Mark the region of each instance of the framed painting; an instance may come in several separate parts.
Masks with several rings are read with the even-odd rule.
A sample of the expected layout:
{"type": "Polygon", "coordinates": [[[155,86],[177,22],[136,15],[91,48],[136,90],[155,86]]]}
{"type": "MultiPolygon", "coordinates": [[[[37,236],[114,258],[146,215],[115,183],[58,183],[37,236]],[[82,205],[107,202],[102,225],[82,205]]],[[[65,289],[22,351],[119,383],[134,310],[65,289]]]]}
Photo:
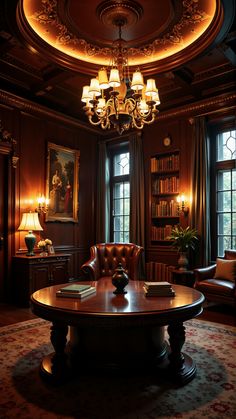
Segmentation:
{"type": "Polygon", "coordinates": [[[79,151],[57,145],[49,142],[48,144],[47,157],[47,170],[46,191],[46,195],[49,200],[49,207],[46,216],[46,221],[74,222],[78,222],[78,206],[79,184],[79,163],[80,153],[79,151]]]}

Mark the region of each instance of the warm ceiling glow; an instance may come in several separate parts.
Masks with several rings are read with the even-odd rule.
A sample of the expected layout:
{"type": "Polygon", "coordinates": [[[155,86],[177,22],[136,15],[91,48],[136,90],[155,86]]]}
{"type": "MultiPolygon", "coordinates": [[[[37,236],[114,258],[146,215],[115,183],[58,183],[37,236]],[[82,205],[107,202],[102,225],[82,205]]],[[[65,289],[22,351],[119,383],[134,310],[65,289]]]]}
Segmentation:
{"type": "MultiPolygon", "coordinates": [[[[56,8],[51,15],[44,10],[49,10],[52,3],[47,0],[23,0],[23,8],[26,20],[30,26],[36,33],[36,34],[52,47],[72,57],[85,62],[105,66],[109,65],[111,52],[109,48],[96,45],[96,38],[93,42],[93,45],[89,44],[85,39],[77,37],[67,31],[62,33],[62,26],[58,15],[54,16],[56,8]],[[89,48],[93,46],[97,48],[89,48]]],[[[190,18],[183,21],[183,15],[176,24],[175,33],[166,34],[158,38],[153,40],[146,46],[147,54],[144,54],[143,49],[132,47],[128,65],[133,66],[142,65],[147,63],[151,63],[168,58],[182,51],[198,40],[209,27],[212,22],[216,12],[217,0],[192,0],[190,9],[194,9],[190,18]]]]}

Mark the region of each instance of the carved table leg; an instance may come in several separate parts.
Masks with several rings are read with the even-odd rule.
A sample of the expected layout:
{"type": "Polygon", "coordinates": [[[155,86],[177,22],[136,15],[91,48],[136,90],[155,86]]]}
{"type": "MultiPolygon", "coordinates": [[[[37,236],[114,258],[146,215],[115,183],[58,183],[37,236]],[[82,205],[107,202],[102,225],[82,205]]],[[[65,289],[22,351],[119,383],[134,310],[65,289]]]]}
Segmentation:
{"type": "Polygon", "coordinates": [[[51,327],[51,342],[55,350],[55,352],[45,357],[42,362],[41,367],[41,372],[43,376],[52,380],[56,382],[66,379],[70,375],[70,371],[68,363],[67,355],[65,351],[67,340],[68,326],[58,323],[53,323],[51,327]]]}
{"type": "Polygon", "coordinates": [[[169,368],[171,373],[181,384],[185,384],[193,379],[196,373],[196,367],[194,362],[191,357],[181,352],[183,346],[185,341],[185,328],[182,322],[176,322],[169,325],[168,328],[169,340],[171,351],[169,355],[169,363],[170,361],[169,368]]]}

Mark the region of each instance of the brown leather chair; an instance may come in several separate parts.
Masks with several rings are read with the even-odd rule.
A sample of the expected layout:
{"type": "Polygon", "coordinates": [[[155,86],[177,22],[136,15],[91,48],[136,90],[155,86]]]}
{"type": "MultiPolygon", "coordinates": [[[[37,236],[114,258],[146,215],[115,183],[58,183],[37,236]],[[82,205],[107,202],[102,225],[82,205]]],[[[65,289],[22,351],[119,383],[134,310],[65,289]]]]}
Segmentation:
{"type": "Polygon", "coordinates": [[[112,276],[119,263],[121,263],[125,271],[128,275],[130,279],[135,280],[139,280],[139,265],[140,257],[143,251],[143,248],[139,246],[132,243],[117,243],[101,243],[94,245],[90,248],[90,252],[91,258],[87,262],[83,264],[81,268],[82,272],[88,276],[90,280],[97,280],[102,277],[108,276],[112,276]]]}
{"type": "MultiPolygon", "coordinates": [[[[216,270],[216,264],[213,265],[205,268],[199,268],[194,270],[195,276],[196,281],[194,287],[205,295],[206,300],[218,303],[227,303],[231,304],[236,305],[236,269],[234,275],[234,281],[230,281],[225,279],[218,278],[214,278],[216,270]]],[[[224,260],[236,260],[236,250],[225,250],[224,260]]]]}

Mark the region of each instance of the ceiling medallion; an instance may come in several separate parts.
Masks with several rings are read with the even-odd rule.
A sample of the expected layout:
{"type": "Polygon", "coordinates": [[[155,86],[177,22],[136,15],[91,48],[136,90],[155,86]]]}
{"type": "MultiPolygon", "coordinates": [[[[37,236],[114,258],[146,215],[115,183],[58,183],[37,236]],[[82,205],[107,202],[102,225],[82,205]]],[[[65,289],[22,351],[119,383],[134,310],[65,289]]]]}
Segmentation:
{"type": "Polygon", "coordinates": [[[116,24],[122,21],[123,25],[130,26],[136,24],[143,14],[143,9],[141,5],[137,1],[131,0],[119,0],[121,1],[113,0],[106,0],[99,4],[96,10],[97,15],[104,25],[108,26],[116,24]]]}

